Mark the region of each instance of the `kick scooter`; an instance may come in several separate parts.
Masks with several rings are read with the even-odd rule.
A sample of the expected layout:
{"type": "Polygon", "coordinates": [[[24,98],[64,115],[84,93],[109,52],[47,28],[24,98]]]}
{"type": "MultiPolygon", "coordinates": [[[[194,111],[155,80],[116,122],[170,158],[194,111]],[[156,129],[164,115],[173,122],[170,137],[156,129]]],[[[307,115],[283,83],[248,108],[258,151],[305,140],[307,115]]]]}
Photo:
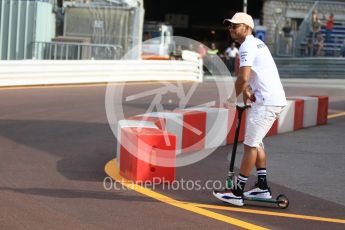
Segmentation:
{"type": "MultiPolygon", "coordinates": [[[[252,107],[249,105],[236,105],[236,108],[238,112],[238,117],[236,125],[236,129],[235,134],[230,163],[229,168],[228,176],[226,181],[226,185],[227,189],[229,189],[233,188],[234,184],[234,166],[239,136],[242,117],[243,113],[246,109],[252,107]]],[[[243,196],[244,201],[245,200],[257,202],[270,203],[275,204],[280,208],[284,209],[288,207],[289,205],[289,201],[287,197],[283,194],[279,194],[276,199],[253,198],[243,196]]]]}

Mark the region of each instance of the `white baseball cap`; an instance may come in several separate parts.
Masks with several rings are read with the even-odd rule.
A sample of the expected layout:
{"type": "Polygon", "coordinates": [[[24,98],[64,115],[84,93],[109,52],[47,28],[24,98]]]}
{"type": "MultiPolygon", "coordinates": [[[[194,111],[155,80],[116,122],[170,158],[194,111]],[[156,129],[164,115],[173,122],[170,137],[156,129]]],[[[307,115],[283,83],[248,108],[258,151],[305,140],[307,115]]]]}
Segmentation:
{"type": "Polygon", "coordinates": [[[226,25],[231,23],[236,24],[245,24],[254,29],[254,23],[253,18],[249,15],[245,13],[241,12],[237,12],[231,19],[225,19],[222,23],[226,25]]]}

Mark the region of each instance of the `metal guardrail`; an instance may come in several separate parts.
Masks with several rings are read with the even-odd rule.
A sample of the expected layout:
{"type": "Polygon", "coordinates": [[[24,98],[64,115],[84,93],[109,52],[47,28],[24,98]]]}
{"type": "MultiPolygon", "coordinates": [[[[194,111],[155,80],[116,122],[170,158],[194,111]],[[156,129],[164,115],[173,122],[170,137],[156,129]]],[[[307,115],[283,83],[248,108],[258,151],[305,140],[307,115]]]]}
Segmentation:
{"type": "Polygon", "coordinates": [[[99,60],[120,60],[123,54],[122,47],[119,45],[95,44],[88,44],[68,42],[32,42],[32,53],[33,59],[44,60],[99,60]]]}
{"type": "Polygon", "coordinates": [[[286,57],[282,58],[274,58],[279,71],[279,73],[282,78],[287,77],[312,78],[340,78],[344,79],[344,72],[345,58],[335,57],[295,57],[289,58],[286,57]]]}

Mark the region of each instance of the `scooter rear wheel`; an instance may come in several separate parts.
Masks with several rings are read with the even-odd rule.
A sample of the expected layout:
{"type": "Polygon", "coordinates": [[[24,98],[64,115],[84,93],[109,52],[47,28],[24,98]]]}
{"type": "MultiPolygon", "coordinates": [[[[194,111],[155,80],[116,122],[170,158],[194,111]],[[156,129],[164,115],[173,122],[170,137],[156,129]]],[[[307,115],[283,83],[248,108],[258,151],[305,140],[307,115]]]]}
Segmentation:
{"type": "Polygon", "coordinates": [[[278,207],[282,209],[286,209],[289,205],[289,201],[287,197],[285,195],[281,194],[279,195],[278,195],[276,199],[278,207]]]}

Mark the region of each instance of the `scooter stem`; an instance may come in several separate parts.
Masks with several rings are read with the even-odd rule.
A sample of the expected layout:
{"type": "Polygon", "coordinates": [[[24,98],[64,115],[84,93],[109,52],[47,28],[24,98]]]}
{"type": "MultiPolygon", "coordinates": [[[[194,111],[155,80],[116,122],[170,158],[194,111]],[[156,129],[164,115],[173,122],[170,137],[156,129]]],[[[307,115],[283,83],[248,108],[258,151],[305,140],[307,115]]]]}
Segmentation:
{"type": "Polygon", "coordinates": [[[236,154],[238,142],[239,135],[240,131],[240,127],[242,118],[242,114],[244,110],[237,109],[238,113],[238,118],[236,122],[236,128],[234,140],[232,151],[231,159],[230,163],[229,172],[233,173],[234,165],[236,154]]]}

